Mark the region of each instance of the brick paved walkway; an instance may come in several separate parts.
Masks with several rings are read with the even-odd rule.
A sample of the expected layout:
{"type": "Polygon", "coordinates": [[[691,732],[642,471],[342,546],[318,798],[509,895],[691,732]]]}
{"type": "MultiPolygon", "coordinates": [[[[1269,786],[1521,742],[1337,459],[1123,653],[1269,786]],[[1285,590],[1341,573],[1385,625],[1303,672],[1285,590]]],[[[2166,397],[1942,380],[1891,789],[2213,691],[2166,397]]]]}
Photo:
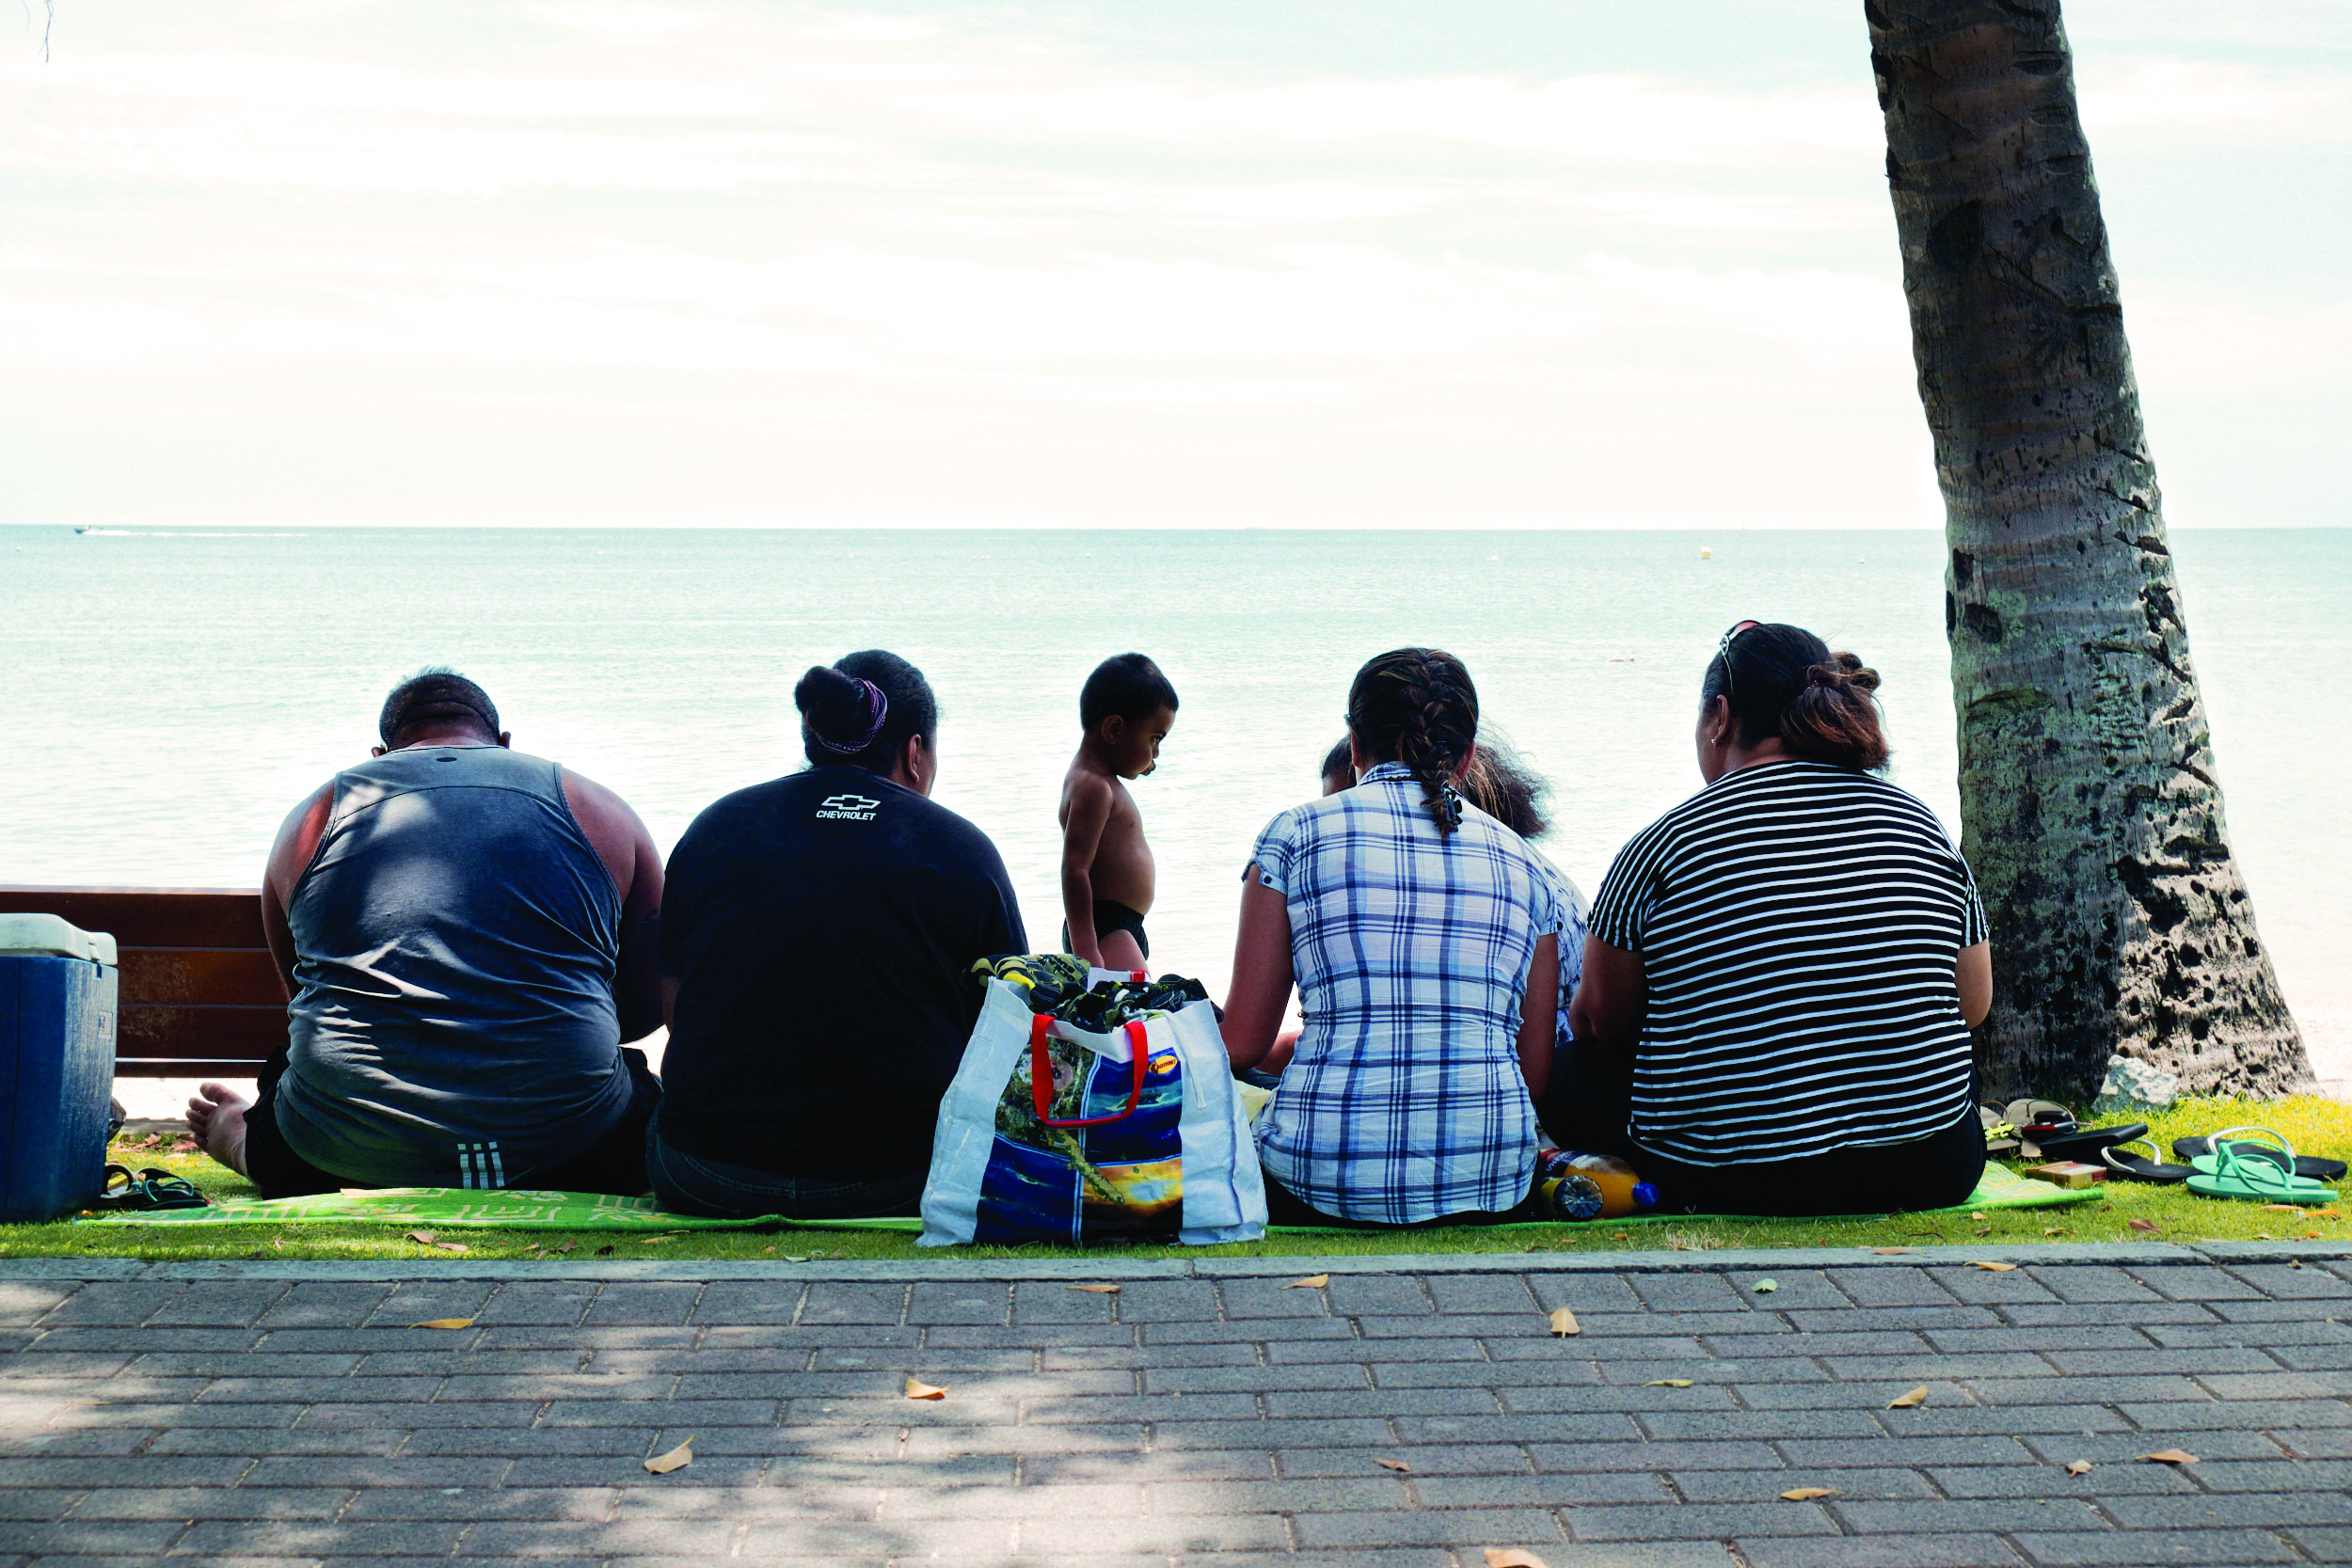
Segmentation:
{"type": "Polygon", "coordinates": [[[2054,1258],[2042,1251],[1334,1259],[1326,1288],[1282,1289],[1305,1260],[924,1264],[148,1264],[68,1259],[0,1262],[0,1566],[165,1559],[172,1564],[525,1557],[574,1560],[1483,1565],[1482,1547],[1524,1547],[1557,1567],[2345,1562],[2352,1560],[2352,1261],[2319,1248],[2074,1248],[2066,1260],[1986,1273],[1970,1257],[2054,1258]],[[676,1473],[649,1475],[640,1462],[691,1435],[696,1459],[676,1473]],[[940,1402],[902,1395],[911,1373],[947,1386],[940,1402]],[[2178,1446],[2202,1457],[2179,1468],[2135,1456],[2178,1446]],[[1565,1306],[1582,1333],[1565,1341],[1544,1314],[1565,1306]],[[411,1328],[424,1319],[471,1317],[455,1332],[411,1328]],[[1115,1296],[1069,1289],[1073,1280],[1117,1280],[1115,1296]],[[1888,1410],[1888,1401],[1925,1385],[1917,1408],[1888,1410]],[[1819,1485],[1833,1495],[1799,1502],[1776,1495],[1819,1485]]]}

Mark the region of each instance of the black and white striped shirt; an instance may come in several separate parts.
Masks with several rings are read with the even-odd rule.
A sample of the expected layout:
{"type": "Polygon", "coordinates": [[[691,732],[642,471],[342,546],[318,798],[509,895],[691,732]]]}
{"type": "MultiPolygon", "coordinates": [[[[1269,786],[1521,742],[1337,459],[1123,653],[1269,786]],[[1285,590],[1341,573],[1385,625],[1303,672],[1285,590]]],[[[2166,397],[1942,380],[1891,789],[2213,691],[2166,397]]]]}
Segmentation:
{"type": "Polygon", "coordinates": [[[1605,944],[1643,955],[1648,996],[1633,1080],[1630,1132],[1640,1146],[1693,1164],[1723,1165],[1791,1159],[1845,1148],[1901,1143],[1946,1130],[1971,1111],[1969,1032],[1960,1014],[1954,960],[1960,949],[1986,940],[1986,915],[1969,870],[1933,813],[1907,792],[1876,777],[1820,763],[1789,761],[1732,771],[1657,821],[1621,850],[1600,888],[1588,928],[1605,944]]]}

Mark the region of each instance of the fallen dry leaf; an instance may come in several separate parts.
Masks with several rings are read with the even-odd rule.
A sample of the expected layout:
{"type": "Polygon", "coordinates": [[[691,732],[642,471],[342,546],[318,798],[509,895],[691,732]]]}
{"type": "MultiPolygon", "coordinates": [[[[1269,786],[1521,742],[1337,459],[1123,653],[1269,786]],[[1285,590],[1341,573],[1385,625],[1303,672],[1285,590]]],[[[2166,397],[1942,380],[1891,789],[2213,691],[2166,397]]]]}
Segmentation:
{"type": "Polygon", "coordinates": [[[793,1263],[804,1262],[809,1260],[809,1255],[795,1255],[787,1254],[783,1256],[783,1261],[793,1263]]]}
{"type": "Polygon", "coordinates": [[[2266,1204],[2260,1206],[2266,1211],[2288,1212],[2299,1218],[2303,1216],[2304,1211],[2300,1206],[2282,1204],[2266,1204]]]}
{"type": "Polygon", "coordinates": [[[2274,1239],[2268,1232],[2255,1232],[2256,1239],[2270,1240],[2274,1239]]]}
{"type": "Polygon", "coordinates": [[[1398,1473],[1410,1473],[1410,1466],[1408,1463],[1392,1459],[1381,1458],[1375,1461],[1380,1467],[1398,1473]]]}
{"type": "Polygon", "coordinates": [[[1612,1233],[1612,1240],[1630,1240],[1630,1233],[1620,1231],[1612,1233]]]}
{"type": "Polygon", "coordinates": [[[2018,1266],[2012,1263],[1985,1260],[1972,1260],[1971,1266],[1988,1272],[2013,1272],[2018,1266]]]}
{"type": "Polygon", "coordinates": [[[462,1254],[469,1251],[469,1247],[465,1243],[447,1242],[440,1242],[433,1243],[435,1249],[453,1253],[462,1254]]]}
{"type": "Polygon", "coordinates": [[[1312,1288],[1318,1289],[1328,1285],[1328,1274],[1318,1274],[1295,1280],[1281,1288],[1287,1289],[1312,1288]]]}
{"type": "Polygon", "coordinates": [[[2151,1234],[2157,1232],[2160,1227],[2156,1223],[2143,1218],[2135,1218],[2126,1222],[2129,1228],[2151,1234]]]}
{"type": "Polygon", "coordinates": [[[1776,1292],[1779,1288],[1774,1280],[1768,1278],[1757,1281],[1750,1287],[1753,1293],[1766,1293],[1776,1292]]]}
{"type": "Polygon", "coordinates": [[[692,1462],[693,1456],[691,1446],[692,1439],[691,1435],[669,1451],[643,1462],[644,1469],[655,1474],[666,1474],[686,1466],[692,1462]]]}
{"type": "Polygon", "coordinates": [[[441,1330],[458,1330],[471,1326],[476,1319],[469,1318],[444,1318],[425,1321],[410,1324],[412,1328],[441,1330]]]}
{"type": "Polygon", "coordinates": [[[2301,1239],[2318,1239],[2323,1236],[2323,1232],[2318,1230],[2312,1230],[2304,1233],[2301,1239]]]}
{"type": "Polygon", "coordinates": [[[557,1254],[568,1254],[577,1248],[579,1243],[575,1240],[567,1240],[553,1249],[557,1254]]]}
{"type": "Polygon", "coordinates": [[[1120,1288],[1117,1283],[1090,1283],[1067,1286],[1069,1290],[1089,1293],[1107,1294],[1120,1293],[1120,1288]]]}
{"type": "Polygon", "coordinates": [[[1486,1548],[1484,1556],[1486,1568],[1548,1568],[1548,1564],[1539,1557],[1532,1552],[1521,1549],[1486,1548]]]}
{"type": "Polygon", "coordinates": [[[2077,1460],[2065,1464],[2064,1468],[2069,1475],[2079,1476],[2090,1473],[2093,1466],[2090,1461],[2077,1460]]]}
{"type": "Polygon", "coordinates": [[[2064,1227],[2048,1227],[2043,1229],[2044,1236],[2054,1236],[2066,1233],[2064,1227]]]}
{"type": "Polygon", "coordinates": [[[1662,1379],[1647,1382],[1643,1386],[1662,1386],[1676,1388],[1687,1388],[1694,1386],[1692,1379],[1662,1379]]]}
{"type": "Polygon", "coordinates": [[[1566,1338],[1581,1335],[1581,1327],[1571,1310],[1564,1307],[1553,1310],[1549,1317],[1549,1323],[1551,1334],[1555,1337],[1566,1338]]]}
{"type": "Polygon", "coordinates": [[[425,1230],[414,1230],[405,1234],[405,1239],[422,1245],[433,1245],[437,1239],[436,1232],[425,1230]]]}
{"type": "Polygon", "coordinates": [[[638,1244],[652,1244],[671,1242],[679,1239],[680,1233],[665,1233],[665,1234],[643,1236],[631,1238],[638,1244]]]}
{"type": "Polygon", "coordinates": [[[946,1387],[927,1384],[911,1376],[906,1379],[905,1393],[907,1399],[934,1401],[943,1400],[946,1391],[946,1387]]]}
{"type": "Polygon", "coordinates": [[[1778,1495],[1785,1500],[1805,1501],[1842,1494],[1834,1489],[1817,1486],[1805,1486],[1787,1490],[1778,1495]]]}
{"type": "Polygon", "coordinates": [[[2159,1462],[2170,1465],[2195,1465],[2201,1463],[2200,1457],[2179,1449],[2173,1448],[2136,1456],[2137,1461],[2147,1461],[2159,1462]]]}
{"type": "Polygon", "coordinates": [[[1980,1220],[1987,1219],[1988,1215],[1986,1212],[1972,1212],[1969,1216],[1972,1220],[1980,1220]]]}
{"type": "Polygon", "coordinates": [[[1993,1233],[1992,1227],[1986,1227],[1974,1229],[1974,1234],[1979,1237],[1988,1236],[1993,1233]]]}
{"type": "Polygon", "coordinates": [[[1890,1401],[1885,1409],[1911,1408],[1926,1403],[1930,1396],[1930,1389],[1925,1386],[1920,1386],[1890,1401]]]}
{"type": "Polygon", "coordinates": [[[1893,1256],[1907,1255],[1912,1249],[1901,1247],[1871,1247],[1869,1251],[1878,1256],[1893,1256]]]}

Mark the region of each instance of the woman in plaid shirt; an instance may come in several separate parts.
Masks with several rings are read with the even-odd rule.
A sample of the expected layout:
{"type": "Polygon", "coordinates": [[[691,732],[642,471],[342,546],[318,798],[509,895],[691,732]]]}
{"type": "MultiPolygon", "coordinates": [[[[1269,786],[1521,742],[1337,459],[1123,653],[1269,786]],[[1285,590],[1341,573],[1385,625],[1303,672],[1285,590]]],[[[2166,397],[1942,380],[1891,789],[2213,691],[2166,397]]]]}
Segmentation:
{"type": "Polygon", "coordinates": [[[1545,1088],[1559,1003],[1558,937],[1568,915],[1542,865],[1518,834],[1462,800],[1455,787],[1474,755],[1477,693],[1460,661],[1438,650],[1404,648],[1373,658],[1354,679],[1347,720],[1359,786],[1279,814],[1259,837],[1246,874],[1240,929],[1223,1030],[1235,1068],[1256,1067],[1271,1047],[1295,983],[1305,1024],[1294,1057],[1256,1130],[1273,1221],[1294,1224],[1416,1225],[1502,1218],[1526,1198],[1537,1148],[1532,1094],[1545,1088]]]}

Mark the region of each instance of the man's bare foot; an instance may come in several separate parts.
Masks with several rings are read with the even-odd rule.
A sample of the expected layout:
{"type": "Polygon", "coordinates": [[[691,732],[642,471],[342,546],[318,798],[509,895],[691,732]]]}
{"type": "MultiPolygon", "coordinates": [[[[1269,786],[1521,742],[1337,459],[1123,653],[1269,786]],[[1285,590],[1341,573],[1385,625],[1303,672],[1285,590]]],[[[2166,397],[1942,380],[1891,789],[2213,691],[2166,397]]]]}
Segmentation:
{"type": "Polygon", "coordinates": [[[212,1159],[241,1175],[246,1175],[245,1153],[246,1134],[246,1117],[251,1103],[221,1084],[207,1081],[199,1085],[199,1096],[190,1100],[185,1118],[193,1135],[212,1159]]]}

